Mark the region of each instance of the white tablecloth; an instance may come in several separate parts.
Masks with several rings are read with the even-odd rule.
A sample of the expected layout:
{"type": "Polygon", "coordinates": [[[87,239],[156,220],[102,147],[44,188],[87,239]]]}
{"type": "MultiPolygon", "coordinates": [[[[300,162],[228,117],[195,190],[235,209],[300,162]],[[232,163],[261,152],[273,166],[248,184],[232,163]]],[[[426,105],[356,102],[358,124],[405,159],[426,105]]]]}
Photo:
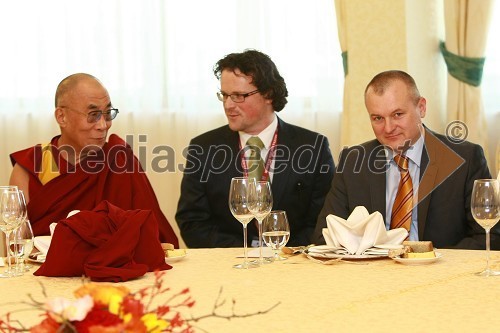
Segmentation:
{"type": "MultiPolygon", "coordinates": [[[[442,259],[430,265],[408,266],[397,263],[390,259],[363,261],[366,265],[349,264],[340,262],[333,265],[322,265],[311,261],[302,255],[293,256],[287,260],[248,270],[233,269],[232,265],[243,260],[236,257],[243,249],[190,249],[185,259],[173,264],[174,268],[166,273],[165,283],[178,292],[188,286],[197,304],[190,311],[195,316],[211,312],[214,303],[222,286],[222,297],[228,302],[218,311],[223,314],[231,314],[232,300],[236,300],[235,309],[236,314],[252,313],[267,309],[278,303],[277,307],[266,314],[229,320],[210,318],[195,324],[209,332],[394,332],[500,332],[500,277],[478,277],[472,273],[482,270],[485,264],[485,251],[439,250],[443,255],[442,259]]],[[[58,278],[36,277],[30,274],[20,277],[0,280],[1,305],[0,313],[26,307],[15,303],[28,299],[26,294],[31,293],[36,299],[43,300],[42,289],[37,281],[41,282],[49,296],[73,297],[72,291],[82,283],[82,278],[58,278]]],[[[144,278],[123,283],[133,291],[152,284],[153,275],[149,273],[144,278]]],[[[15,314],[25,323],[31,324],[41,321],[36,310],[15,314]]],[[[500,259],[500,252],[492,252],[493,258],[500,259]]]]}

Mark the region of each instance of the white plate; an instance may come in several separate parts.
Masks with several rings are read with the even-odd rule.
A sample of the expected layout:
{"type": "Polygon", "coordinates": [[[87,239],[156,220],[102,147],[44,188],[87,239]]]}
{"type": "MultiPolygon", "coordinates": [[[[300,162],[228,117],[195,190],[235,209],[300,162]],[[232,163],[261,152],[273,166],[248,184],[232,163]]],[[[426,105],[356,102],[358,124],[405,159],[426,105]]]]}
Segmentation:
{"type": "Polygon", "coordinates": [[[183,255],[170,257],[165,257],[165,262],[168,264],[173,263],[179,261],[183,259],[187,256],[187,252],[186,251],[183,255]]]}
{"type": "Polygon", "coordinates": [[[324,253],[306,252],[307,254],[308,255],[314,258],[333,259],[342,258],[340,259],[351,260],[360,260],[373,259],[386,258],[389,256],[386,254],[382,254],[384,255],[379,254],[373,255],[366,254],[362,255],[340,254],[330,253],[324,253]]]}
{"type": "Polygon", "coordinates": [[[38,263],[44,263],[45,261],[45,259],[41,260],[37,259],[37,256],[42,253],[40,252],[35,252],[37,253],[33,253],[28,256],[27,261],[38,263]]]}
{"type": "Polygon", "coordinates": [[[407,265],[417,265],[430,264],[435,262],[442,258],[442,254],[439,252],[435,252],[436,257],[432,258],[407,258],[393,257],[392,259],[399,263],[407,265]]]}
{"type": "Polygon", "coordinates": [[[47,253],[50,246],[52,236],[37,236],[35,237],[34,238],[34,246],[40,251],[44,253],[47,253]]]}

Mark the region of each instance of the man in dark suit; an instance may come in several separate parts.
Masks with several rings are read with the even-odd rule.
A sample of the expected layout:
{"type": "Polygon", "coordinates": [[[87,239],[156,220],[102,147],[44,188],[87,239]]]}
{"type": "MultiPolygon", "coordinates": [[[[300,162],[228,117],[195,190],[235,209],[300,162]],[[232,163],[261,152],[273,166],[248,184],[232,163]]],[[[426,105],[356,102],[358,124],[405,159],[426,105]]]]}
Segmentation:
{"type": "MultiPolygon", "coordinates": [[[[485,230],[476,223],[471,214],[470,201],[474,179],[491,178],[481,146],[436,134],[424,126],[421,121],[426,112],[426,100],[421,96],[412,77],[403,71],[387,71],[376,75],[368,85],[365,91],[365,104],[369,114],[373,130],[377,139],[345,149],[341,153],[332,185],[318,219],[313,239],[318,244],[324,243],[321,230],[326,227],[326,215],[333,214],[346,219],[356,206],[365,206],[369,212],[379,211],[384,217],[387,229],[391,229],[391,216],[398,214],[393,211],[394,202],[402,179],[401,171],[392,157],[400,153],[409,159],[409,171],[413,184],[413,195],[409,194],[412,201],[408,214],[409,240],[431,240],[436,247],[447,248],[485,249],[485,230]]],[[[499,227],[492,231],[492,248],[500,248],[499,227]]]]}
{"type": "MultiPolygon", "coordinates": [[[[288,245],[308,245],[317,219],[333,177],[334,165],[327,138],[319,134],[287,123],[277,117],[276,113],[282,110],[287,102],[288,94],[285,83],[271,59],[263,53],[253,50],[230,54],[217,62],[213,72],[220,81],[221,87],[218,97],[223,103],[228,125],[212,130],[193,139],[189,145],[176,218],[184,241],[190,247],[243,247],[242,225],[232,215],[229,209],[228,200],[231,178],[247,176],[249,171],[248,151],[245,147],[248,139],[257,136],[263,143],[261,155],[264,166],[261,180],[270,180],[274,202],[273,210],[285,210],[288,216],[291,234],[288,245]]],[[[248,223],[248,242],[258,239],[258,232],[254,223],[248,223]]]]}

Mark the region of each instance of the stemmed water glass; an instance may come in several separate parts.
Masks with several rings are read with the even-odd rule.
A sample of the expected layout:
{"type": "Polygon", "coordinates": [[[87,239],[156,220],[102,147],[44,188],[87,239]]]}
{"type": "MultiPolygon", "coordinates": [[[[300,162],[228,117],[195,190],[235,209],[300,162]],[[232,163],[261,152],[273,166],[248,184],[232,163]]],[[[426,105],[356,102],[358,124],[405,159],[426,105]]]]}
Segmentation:
{"type": "Polygon", "coordinates": [[[229,196],[229,207],[232,214],[243,226],[244,254],[244,262],[233,266],[234,268],[243,269],[254,267],[252,263],[248,262],[247,247],[247,226],[254,216],[250,211],[248,205],[248,188],[250,183],[256,180],[252,178],[236,177],[231,180],[229,196]]]}
{"type": "MultiPolygon", "coordinates": [[[[25,203],[21,198],[21,196],[17,188],[6,188],[1,191],[0,202],[0,213],[1,217],[0,222],[0,230],[6,234],[6,244],[9,244],[10,234],[14,230],[26,219],[26,207],[25,203]]],[[[22,275],[22,272],[18,272],[12,268],[11,258],[9,249],[7,252],[8,270],[1,274],[0,277],[10,277],[22,275]]]]}
{"type": "Polygon", "coordinates": [[[500,272],[491,270],[490,267],[490,229],[496,224],[500,218],[500,188],[499,181],[495,179],[479,179],[474,181],[474,183],[471,200],[471,211],[476,222],[484,228],[486,233],[486,255],[487,257],[486,268],[482,271],[475,274],[482,276],[500,275],[500,272]]]}
{"type": "Polygon", "coordinates": [[[20,226],[11,233],[10,240],[9,248],[12,252],[11,255],[15,255],[18,259],[17,268],[18,266],[18,271],[23,272],[29,271],[33,265],[26,264],[25,261],[32,251],[34,246],[34,237],[30,222],[28,219],[24,219],[20,226]]]}
{"type": "Polygon", "coordinates": [[[263,238],[266,245],[272,248],[274,252],[274,260],[278,261],[281,260],[285,260],[288,258],[281,257],[278,252],[280,251],[283,246],[285,246],[289,239],[290,235],[290,230],[288,221],[287,216],[285,211],[271,211],[263,221],[263,238]]]}
{"type": "Polygon", "coordinates": [[[249,184],[248,204],[250,212],[253,214],[258,223],[259,241],[259,264],[268,263],[272,262],[272,260],[264,260],[262,252],[263,248],[262,232],[262,223],[264,219],[270,212],[272,210],[273,200],[270,183],[267,181],[256,181],[249,184]]]}

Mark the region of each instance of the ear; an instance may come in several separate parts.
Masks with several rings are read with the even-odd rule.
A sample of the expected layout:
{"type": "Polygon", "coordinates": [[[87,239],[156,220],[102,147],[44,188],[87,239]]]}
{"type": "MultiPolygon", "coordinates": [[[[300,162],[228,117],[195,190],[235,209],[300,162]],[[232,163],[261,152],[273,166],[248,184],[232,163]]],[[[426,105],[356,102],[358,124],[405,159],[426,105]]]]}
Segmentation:
{"type": "Polygon", "coordinates": [[[56,120],[60,127],[65,127],[66,125],[67,120],[66,119],[66,115],[63,109],[59,107],[58,106],[55,110],[54,115],[56,120]]]}
{"type": "Polygon", "coordinates": [[[420,97],[420,99],[417,106],[419,110],[420,116],[422,118],[424,118],[426,114],[426,99],[424,97],[420,97]]]}

